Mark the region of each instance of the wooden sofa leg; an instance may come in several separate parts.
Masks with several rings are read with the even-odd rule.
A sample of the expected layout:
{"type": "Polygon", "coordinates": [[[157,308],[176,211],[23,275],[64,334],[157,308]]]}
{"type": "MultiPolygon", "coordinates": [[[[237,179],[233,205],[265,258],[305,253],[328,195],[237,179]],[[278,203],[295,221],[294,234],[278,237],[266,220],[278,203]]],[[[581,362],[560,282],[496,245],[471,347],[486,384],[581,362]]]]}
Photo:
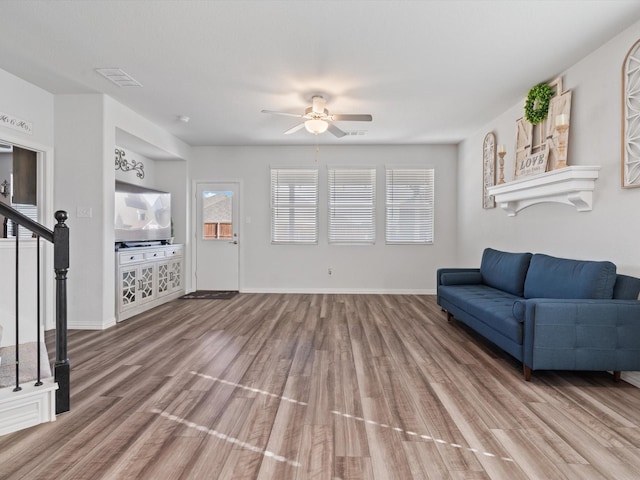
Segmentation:
{"type": "Polygon", "coordinates": [[[614,371],[613,374],[614,378],[614,382],[620,382],[621,380],[621,371],[614,371]]]}
{"type": "Polygon", "coordinates": [[[531,368],[526,365],[523,365],[524,377],[525,381],[529,382],[531,379],[532,372],[531,368]]]}
{"type": "Polygon", "coordinates": [[[449,312],[447,310],[446,314],[447,312],[447,321],[450,322],[453,320],[453,315],[449,312]]]}

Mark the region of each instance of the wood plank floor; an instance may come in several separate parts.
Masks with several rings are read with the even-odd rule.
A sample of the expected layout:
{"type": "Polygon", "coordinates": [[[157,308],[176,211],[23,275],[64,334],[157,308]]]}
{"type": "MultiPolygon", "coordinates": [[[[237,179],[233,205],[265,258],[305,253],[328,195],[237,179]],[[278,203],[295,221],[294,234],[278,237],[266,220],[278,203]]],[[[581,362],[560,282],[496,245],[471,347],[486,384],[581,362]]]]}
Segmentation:
{"type": "Polygon", "coordinates": [[[58,417],[56,422],[0,437],[0,479],[403,479],[640,479],[640,390],[626,383],[615,384],[607,373],[535,372],[531,383],[523,381],[520,364],[457,322],[448,323],[432,296],[241,294],[230,300],[177,300],[133,318],[106,331],[70,331],[69,352],[72,368],[72,412],[58,417]]]}

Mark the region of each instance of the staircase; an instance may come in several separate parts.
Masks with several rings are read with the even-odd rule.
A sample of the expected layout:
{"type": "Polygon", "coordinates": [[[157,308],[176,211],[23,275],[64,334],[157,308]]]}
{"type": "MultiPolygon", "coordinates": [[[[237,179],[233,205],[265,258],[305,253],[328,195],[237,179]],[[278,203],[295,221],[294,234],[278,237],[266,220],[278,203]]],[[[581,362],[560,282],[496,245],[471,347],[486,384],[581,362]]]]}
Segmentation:
{"type": "MultiPolygon", "coordinates": [[[[70,365],[67,356],[67,323],[66,278],[69,265],[69,230],[65,223],[68,217],[65,211],[58,211],[55,215],[57,223],[52,231],[22,214],[4,203],[0,203],[0,214],[14,223],[16,229],[28,229],[34,238],[36,261],[31,258],[24,258],[30,249],[20,248],[20,235],[15,235],[15,312],[12,319],[5,309],[0,311],[0,327],[0,337],[0,436],[45,422],[54,421],[57,414],[70,411],[70,365]],[[41,239],[53,244],[53,260],[55,276],[55,309],[56,339],[54,371],[52,376],[40,321],[40,289],[41,239]],[[24,286],[19,279],[25,264],[36,264],[36,281],[32,292],[20,292],[24,286]],[[35,303],[35,320],[31,311],[24,317],[19,310],[24,308],[31,297],[35,303]]],[[[11,275],[10,266],[5,266],[5,273],[11,275]]]]}

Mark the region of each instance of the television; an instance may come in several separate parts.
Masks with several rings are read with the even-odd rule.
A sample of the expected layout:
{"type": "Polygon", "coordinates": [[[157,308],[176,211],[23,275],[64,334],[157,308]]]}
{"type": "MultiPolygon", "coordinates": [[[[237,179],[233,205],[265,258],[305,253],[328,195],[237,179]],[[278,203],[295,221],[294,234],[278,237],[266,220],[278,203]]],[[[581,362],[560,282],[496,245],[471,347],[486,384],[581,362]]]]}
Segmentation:
{"type": "Polygon", "coordinates": [[[115,220],[114,225],[116,243],[161,242],[169,240],[171,236],[171,193],[154,190],[116,180],[115,191],[115,220]]]}

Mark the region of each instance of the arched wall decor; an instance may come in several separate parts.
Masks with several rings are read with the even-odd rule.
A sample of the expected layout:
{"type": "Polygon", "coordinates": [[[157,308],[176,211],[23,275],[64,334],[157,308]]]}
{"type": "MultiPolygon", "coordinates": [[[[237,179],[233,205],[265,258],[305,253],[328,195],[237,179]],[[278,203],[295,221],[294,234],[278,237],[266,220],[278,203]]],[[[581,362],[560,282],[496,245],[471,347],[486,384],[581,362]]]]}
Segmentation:
{"type": "Polygon", "coordinates": [[[486,134],[483,143],[483,208],[488,209],[496,206],[494,197],[488,193],[488,188],[495,185],[496,145],[496,140],[495,135],[492,131],[486,134]]]}
{"type": "Polygon", "coordinates": [[[640,39],[631,48],[624,59],[622,70],[622,123],[623,127],[622,134],[622,188],[640,187],[640,39]]]}

